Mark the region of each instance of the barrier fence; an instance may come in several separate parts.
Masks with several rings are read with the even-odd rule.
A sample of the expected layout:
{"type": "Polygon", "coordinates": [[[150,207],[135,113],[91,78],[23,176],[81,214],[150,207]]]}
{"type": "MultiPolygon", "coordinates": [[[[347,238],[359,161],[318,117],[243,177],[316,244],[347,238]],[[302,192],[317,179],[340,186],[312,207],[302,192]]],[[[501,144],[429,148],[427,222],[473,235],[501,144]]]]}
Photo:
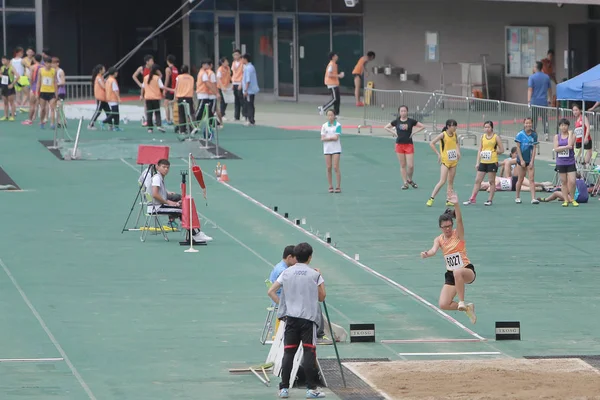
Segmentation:
{"type": "MultiPolygon", "coordinates": [[[[461,142],[469,138],[475,141],[483,132],[483,123],[488,120],[493,122],[495,132],[502,136],[507,146],[513,144],[506,138],[514,138],[523,128],[523,122],[526,117],[531,117],[540,142],[552,142],[558,130],[558,121],[564,117],[570,121],[570,131],[575,129],[575,118],[571,109],[551,107],[532,106],[525,104],[450,95],[437,92],[430,93],[399,90],[382,90],[365,88],[365,98],[370,100],[364,107],[363,124],[359,126],[359,133],[366,128],[372,133],[374,127],[384,125],[397,118],[398,106],[407,105],[410,117],[424,124],[429,130],[423,134],[423,141],[430,141],[444,126],[447,119],[455,119],[458,123],[458,131],[461,142]]],[[[598,150],[600,138],[600,113],[585,112],[590,124],[590,129],[594,150],[598,150]]]]}

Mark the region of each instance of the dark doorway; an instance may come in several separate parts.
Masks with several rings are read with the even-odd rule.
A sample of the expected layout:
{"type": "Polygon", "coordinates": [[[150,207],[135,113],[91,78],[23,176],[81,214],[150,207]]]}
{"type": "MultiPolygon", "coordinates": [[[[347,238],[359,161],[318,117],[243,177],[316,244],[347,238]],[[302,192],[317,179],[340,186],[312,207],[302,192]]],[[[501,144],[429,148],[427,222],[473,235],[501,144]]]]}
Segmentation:
{"type": "MultiPolygon", "coordinates": [[[[569,54],[568,75],[570,79],[592,68],[600,63],[600,23],[589,23],[587,24],[569,24],[569,54]]],[[[591,107],[594,103],[586,104],[586,108],[591,107]]]]}
{"type": "MultiPolygon", "coordinates": [[[[102,64],[108,67],[117,63],[181,6],[179,1],[148,0],[142,2],[131,0],[105,0],[101,2],[93,2],[85,0],[44,0],[44,28],[45,46],[51,50],[52,54],[61,58],[61,66],[68,75],[89,75],[96,64],[102,64]]],[[[180,64],[183,57],[182,34],[182,21],[150,40],[120,68],[120,83],[122,91],[137,88],[131,77],[135,70],[143,64],[143,59],[146,54],[153,54],[157,63],[164,69],[166,56],[173,53],[180,64]]],[[[173,18],[169,25],[177,18],[173,18]]]]}

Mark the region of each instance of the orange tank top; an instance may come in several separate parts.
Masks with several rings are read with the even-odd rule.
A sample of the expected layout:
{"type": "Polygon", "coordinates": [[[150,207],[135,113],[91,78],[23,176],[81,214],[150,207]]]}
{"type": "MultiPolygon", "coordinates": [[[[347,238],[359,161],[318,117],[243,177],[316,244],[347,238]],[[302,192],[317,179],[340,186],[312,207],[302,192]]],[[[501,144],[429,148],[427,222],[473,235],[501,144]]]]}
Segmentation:
{"type": "Polygon", "coordinates": [[[234,61],[232,64],[232,70],[233,72],[232,81],[234,84],[238,84],[242,82],[243,76],[243,72],[244,66],[241,61],[234,61]]]}
{"type": "Polygon", "coordinates": [[[175,91],[175,97],[180,98],[189,98],[193,97],[194,93],[194,80],[192,76],[186,73],[178,76],[177,79],[175,91]]]}
{"type": "Polygon", "coordinates": [[[149,82],[150,75],[144,76],[144,96],[145,100],[160,100],[162,97],[162,93],[161,89],[159,85],[159,76],[153,75],[151,81],[149,82]]]}
{"type": "Polygon", "coordinates": [[[218,87],[221,89],[225,89],[229,87],[231,83],[232,78],[231,75],[231,71],[229,67],[230,66],[220,66],[218,70],[218,75],[219,73],[220,77],[218,80],[218,87]]]}
{"type": "Polygon", "coordinates": [[[359,59],[352,72],[353,75],[362,75],[364,72],[364,66],[367,60],[367,58],[363,56],[359,59]]]}
{"type": "Polygon", "coordinates": [[[332,62],[331,60],[326,69],[325,74],[324,82],[326,86],[339,86],[339,79],[336,75],[336,77],[332,77],[328,74],[330,74],[330,68],[332,74],[337,75],[338,73],[338,68],[337,64],[333,61],[332,62]]]}
{"type": "Polygon", "coordinates": [[[196,92],[199,94],[210,94],[210,92],[208,84],[208,80],[210,76],[208,73],[208,70],[200,70],[200,71],[197,78],[196,85],[196,92]],[[207,81],[202,80],[206,75],[207,81]]]}
{"type": "Polygon", "coordinates": [[[110,76],[107,80],[105,85],[106,93],[106,101],[109,102],[118,102],[118,98],[117,94],[118,93],[113,90],[113,83],[116,83],[116,79],[112,76],[110,76]]]}
{"type": "Polygon", "coordinates": [[[456,230],[453,230],[451,238],[446,238],[444,234],[440,235],[438,239],[442,250],[447,270],[451,271],[462,268],[470,264],[470,261],[467,255],[465,241],[459,239],[456,230]]]}
{"type": "Polygon", "coordinates": [[[103,102],[106,101],[106,93],[104,88],[99,84],[98,80],[102,80],[103,82],[103,78],[102,74],[98,74],[95,79],[94,84],[94,94],[96,99],[103,102]]]}

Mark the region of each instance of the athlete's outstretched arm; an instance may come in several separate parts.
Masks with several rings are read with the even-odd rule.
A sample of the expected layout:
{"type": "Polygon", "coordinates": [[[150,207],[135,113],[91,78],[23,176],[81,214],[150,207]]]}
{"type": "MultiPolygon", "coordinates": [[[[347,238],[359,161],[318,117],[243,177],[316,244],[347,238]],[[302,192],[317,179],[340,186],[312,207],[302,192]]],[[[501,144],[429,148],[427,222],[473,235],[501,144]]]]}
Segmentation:
{"type": "Polygon", "coordinates": [[[438,238],[436,237],[433,242],[433,244],[432,248],[426,251],[422,252],[421,253],[421,258],[426,258],[434,256],[437,252],[440,246],[438,240],[438,238]]]}
{"type": "Polygon", "coordinates": [[[462,217],[462,213],[460,207],[459,201],[455,201],[457,202],[454,205],[454,210],[456,218],[456,222],[457,226],[456,230],[459,240],[464,240],[464,226],[462,217]]]}

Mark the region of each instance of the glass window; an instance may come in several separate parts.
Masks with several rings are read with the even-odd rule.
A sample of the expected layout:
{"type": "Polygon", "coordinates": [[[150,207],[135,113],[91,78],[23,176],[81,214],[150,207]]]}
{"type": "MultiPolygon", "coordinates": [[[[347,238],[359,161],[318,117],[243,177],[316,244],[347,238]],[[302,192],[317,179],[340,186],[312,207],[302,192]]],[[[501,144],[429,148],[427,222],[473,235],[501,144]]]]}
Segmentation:
{"type": "Polygon", "coordinates": [[[275,11],[280,12],[295,12],[296,10],[296,0],[275,0],[275,11]]]}
{"type": "Polygon", "coordinates": [[[240,10],[243,11],[269,12],[273,12],[273,0],[240,0],[240,10]]]}
{"type": "Polygon", "coordinates": [[[362,17],[348,16],[332,16],[332,39],[333,49],[339,56],[338,64],[339,70],[345,72],[345,78],[340,80],[340,89],[342,93],[353,93],[354,89],[354,85],[352,75],[352,70],[360,57],[364,55],[363,44],[362,21],[362,17]]]}
{"type": "Polygon", "coordinates": [[[299,93],[304,94],[329,94],[324,82],[325,71],[329,61],[328,54],[330,51],[330,16],[306,15],[300,14],[298,17],[298,42],[300,56],[299,59],[299,93]]]}
{"type": "Polygon", "coordinates": [[[317,12],[330,13],[330,0],[298,0],[298,12],[317,12]]]}
{"type": "Polygon", "coordinates": [[[206,58],[215,59],[214,38],[214,14],[211,12],[194,12],[189,16],[190,38],[190,66],[192,75],[196,75],[201,66],[201,61],[206,58]]]}
{"type": "Polygon", "coordinates": [[[205,0],[194,10],[213,10],[215,7],[215,0],[205,0]]]}
{"type": "Polygon", "coordinates": [[[240,14],[239,19],[241,46],[241,51],[250,54],[257,73],[259,88],[264,92],[273,92],[274,81],[273,38],[273,18],[272,14],[240,14]]]}
{"type": "Polygon", "coordinates": [[[0,3],[4,2],[5,4],[6,2],[6,7],[10,7],[29,8],[35,8],[35,0],[6,0],[2,1],[0,0],[0,3]]]}
{"type": "Polygon", "coordinates": [[[549,48],[550,39],[548,27],[506,27],[506,35],[507,62],[506,75],[512,77],[527,77],[532,74],[536,61],[544,59],[549,48]]]}
{"type": "Polygon", "coordinates": [[[362,13],[363,11],[363,2],[361,1],[356,5],[354,7],[350,7],[346,6],[345,1],[346,0],[331,0],[332,2],[332,12],[335,13],[362,13]]]}
{"type": "Polygon", "coordinates": [[[19,46],[24,48],[31,47],[35,48],[36,40],[35,12],[14,12],[6,11],[6,54],[10,57],[12,57],[14,49],[19,46]]]}
{"type": "MultiPolygon", "coordinates": [[[[218,0],[216,3],[216,9],[219,10],[237,10],[238,4],[237,0],[218,0]]],[[[243,3],[244,0],[242,0],[243,3]]]]}

